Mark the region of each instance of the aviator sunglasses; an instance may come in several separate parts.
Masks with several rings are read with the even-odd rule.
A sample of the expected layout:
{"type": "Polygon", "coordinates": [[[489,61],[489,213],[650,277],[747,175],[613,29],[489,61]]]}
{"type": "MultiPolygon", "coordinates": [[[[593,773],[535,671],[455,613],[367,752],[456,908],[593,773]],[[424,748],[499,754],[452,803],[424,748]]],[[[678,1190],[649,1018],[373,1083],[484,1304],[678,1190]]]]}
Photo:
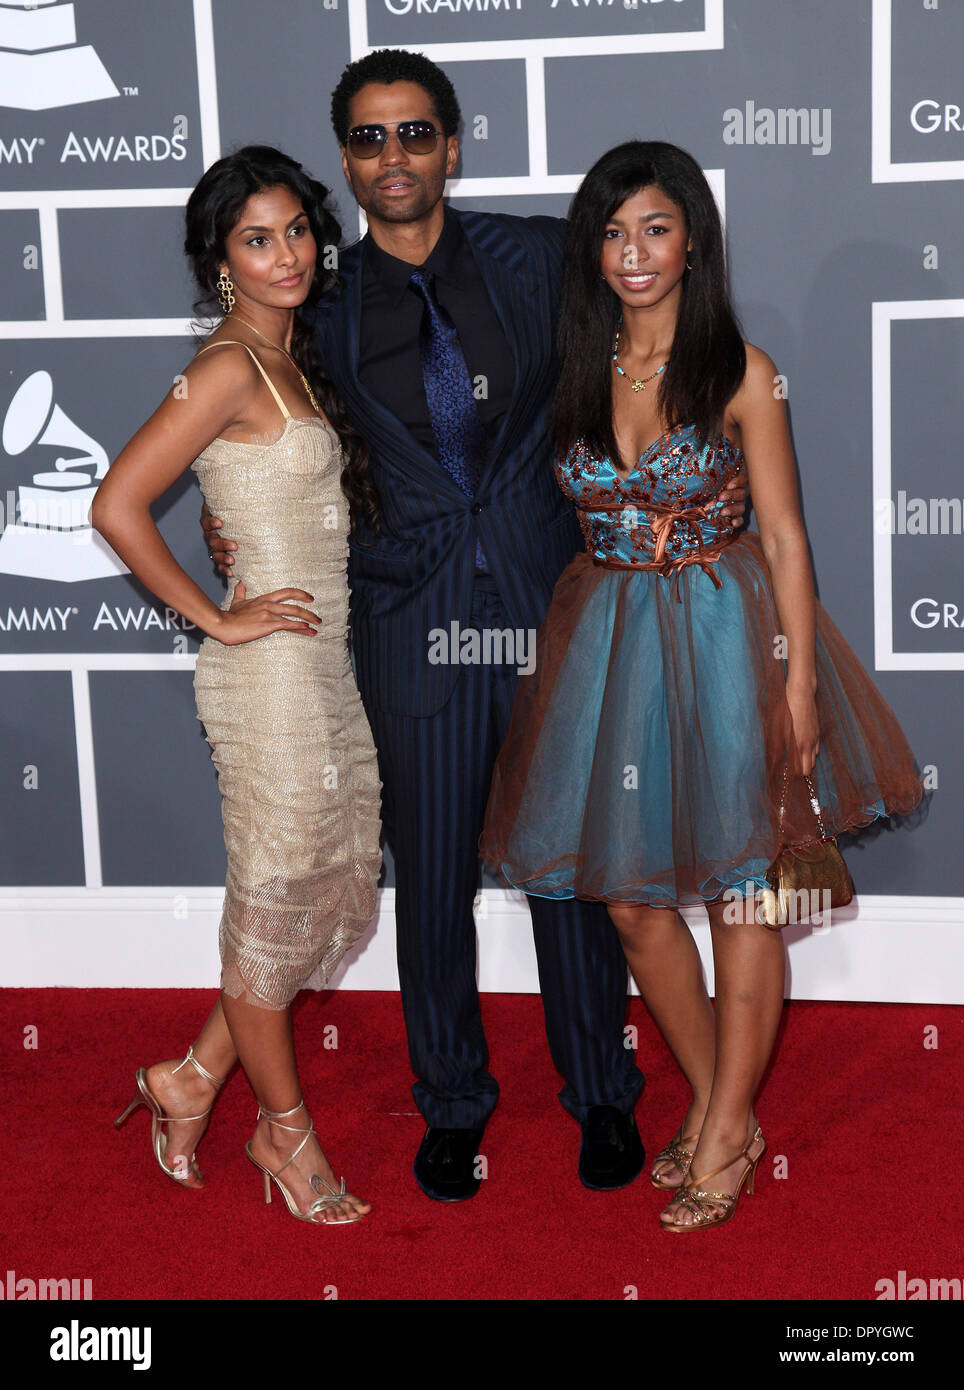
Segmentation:
{"type": "MultiPolygon", "coordinates": [[[[430,120],[410,120],[394,123],[399,142],[405,152],[416,155],[429,155],[436,147],[440,133],[430,120]]],[[[367,124],[354,127],[348,132],[347,147],[355,157],[363,159],[372,158],[380,154],[387,142],[388,134],[392,127],[381,124],[367,124]]]]}

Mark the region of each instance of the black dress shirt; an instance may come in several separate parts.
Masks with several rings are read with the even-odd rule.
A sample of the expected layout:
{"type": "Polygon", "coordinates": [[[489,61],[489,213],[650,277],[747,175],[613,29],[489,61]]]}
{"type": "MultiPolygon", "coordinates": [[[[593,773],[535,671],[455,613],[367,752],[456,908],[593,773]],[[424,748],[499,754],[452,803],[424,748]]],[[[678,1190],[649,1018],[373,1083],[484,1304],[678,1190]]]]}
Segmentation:
{"type": "Polygon", "coordinates": [[[426,401],[419,348],[419,333],[425,304],[408,283],[416,268],[434,275],[435,296],[454,321],[474,389],[480,376],[485,378],[483,395],[475,389],[477,408],[490,443],[494,442],[509,404],[514,384],[514,362],[511,350],[467,240],[456,217],[446,207],[442,232],[427,260],[419,267],[386,253],[367,233],[364,242],[358,376],[363,385],[407,426],[432,455],[438,456],[426,401]]]}

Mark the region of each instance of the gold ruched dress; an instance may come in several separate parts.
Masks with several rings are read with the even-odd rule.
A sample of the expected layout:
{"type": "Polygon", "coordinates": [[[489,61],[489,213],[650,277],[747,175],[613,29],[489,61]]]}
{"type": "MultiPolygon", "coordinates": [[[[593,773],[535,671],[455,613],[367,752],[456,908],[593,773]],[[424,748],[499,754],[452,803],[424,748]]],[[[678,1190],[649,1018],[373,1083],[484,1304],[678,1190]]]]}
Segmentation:
{"type": "Polygon", "coordinates": [[[236,582],[244,581],[248,599],[284,587],[300,587],[314,596],[309,606],[322,620],[315,636],[279,631],[250,642],[229,647],[208,636],[199,649],[194,685],[198,712],[217,767],[228,864],[219,938],[223,989],[230,995],[270,1009],[284,1009],[301,987],[323,985],[346,950],[360,937],[374,912],[380,867],[380,784],[374,743],[350,664],[348,645],[348,504],[339,484],[344,459],[336,431],[319,417],[292,417],[258,362],[286,421],[280,435],[270,443],[214,440],[193,463],[208,508],[223,521],[223,534],[237,542],[235,573],[221,608],[230,607],[236,582]]]}

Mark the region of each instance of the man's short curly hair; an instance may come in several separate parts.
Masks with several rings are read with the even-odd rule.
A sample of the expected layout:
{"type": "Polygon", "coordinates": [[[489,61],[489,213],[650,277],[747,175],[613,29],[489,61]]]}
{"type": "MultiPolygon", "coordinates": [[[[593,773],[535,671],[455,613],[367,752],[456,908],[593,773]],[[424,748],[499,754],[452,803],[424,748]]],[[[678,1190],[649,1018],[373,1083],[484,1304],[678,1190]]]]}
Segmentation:
{"type": "Polygon", "coordinates": [[[368,83],[391,84],[398,81],[412,82],[423,88],[430,97],[445,137],[457,135],[461,117],[460,108],[453,85],[442,70],[422,54],[402,49],[379,49],[345,67],[333,93],[331,103],[331,120],[338,143],[345,146],[349,129],[348,110],[352,97],[368,83]]]}

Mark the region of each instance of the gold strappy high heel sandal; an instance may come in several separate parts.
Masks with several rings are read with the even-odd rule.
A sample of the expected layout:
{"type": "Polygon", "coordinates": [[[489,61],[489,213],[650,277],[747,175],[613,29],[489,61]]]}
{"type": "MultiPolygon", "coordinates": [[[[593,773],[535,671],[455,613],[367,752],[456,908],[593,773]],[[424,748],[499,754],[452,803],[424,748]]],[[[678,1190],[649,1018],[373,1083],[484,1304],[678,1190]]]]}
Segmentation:
{"type": "Polygon", "coordinates": [[[693,1219],[690,1223],[660,1222],[662,1229],[674,1233],[678,1233],[702,1230],[723,1224],[734,1216],[744,1182],[746,1182],[748,1195],[753,1195],[756,1168],[767,1147],[761,1128],[757,1126],[754,1136],[745,1143],[739,1154],[703,1177],[692,1182],[686,1181],[668,1206],[676,1202],[692,1214],[693,1219]],[[733,1164],[742,1155],[747,1161],[747,1166],[742,1173],[733,1193],[705,1191],[704,1183],[733,1164]],[[762,1142],[763,1146],[754,1159],[749,1156],[748,1149],[756,1142],[762,1142]],[[712,1209],[715,1205],[724,1207],[723,1214],[718,1214],[712,1209]]]}
{"type": "MultiPolygon", "coordinates": [[[[699,1131],[695,1135],[683,1137],[680,1129],[663,1150],[654,1159],[654,1165],[662,1161],[670,1161],[678,1168],[684,1182],[693,1158],[693,1150],[685,1146],[692,1143],[694,1150],[700,1136],[699,1131]]],[[[661,1191],[677,1191],[682,1184],[671,1184],[660,1182],[650,1169],[650,1184],[661,1191]]]]}
{"type": "Polygon", "coordinates": [[[311,1222],[317,1225],[331,1225],[350,1224],[364,1217],[362,1213],[335,1221],[314,1219],[318,1214],[341,1203],[345,1198],[353,1195],[346,1192],[345,1181],[342,1177],[340,1191],[336,1190],[316,1173],[307,1181],[317,1192],[319,1183],[330,1195],[320,1196],[313,1201],[305,1213],[300,1210],[293,1195],[280,1179],[279,1175],[300,1153],[307,1144],[314,1129],[313,1121],[309,1115],[309,1128],[287,1126],[278,1122],[282,1119],[293,1114],[303,1106],[303,1099],[288,1112],[269,1112],[259,1104],[258,1118],[265,1117],[269,1123],[293,1133],[305,1135],[302,1141],[276,1172],[273,1172],[255,1158],[252,1152],[250,1141],[244,1147],[249,1160],[262,1172],[264,1179],[265,1203],[271,1204],[271,1182],[275,1183],[281,1192],[290,1213],[298,1219],[311,1222]]]}
{"type": "MultiPolygon", "coordinates": [[[[148,1085],[146,1069],[140,1067],[136,1074],[137,1090],[128,1106],[113,1122],[118,1129],[138,1106],[145,1105],[152,1114],[151,1140],[155,1155],[162,1171],[184,1187],[190,1172],[173,1171],[165,1162],[167,1138],[162,1126],[168,1123],[203,1119],[210,1113],[211,1107],[200,1115],[189,1116],[165,1115],[163,1109],[148,1085]]],[[[193,1046],[189,1046],[187,1054],[177,1066],[172,1069],[172,1076],[189,1061],[200,1075],[218,1090],[223,1083],[224,1078],[217,1079],[199,1063],[193,1052],[193,1046]]],[[[191,1167],[196,1169],[196,1153],[191,1154],[191,1167]]]]}

